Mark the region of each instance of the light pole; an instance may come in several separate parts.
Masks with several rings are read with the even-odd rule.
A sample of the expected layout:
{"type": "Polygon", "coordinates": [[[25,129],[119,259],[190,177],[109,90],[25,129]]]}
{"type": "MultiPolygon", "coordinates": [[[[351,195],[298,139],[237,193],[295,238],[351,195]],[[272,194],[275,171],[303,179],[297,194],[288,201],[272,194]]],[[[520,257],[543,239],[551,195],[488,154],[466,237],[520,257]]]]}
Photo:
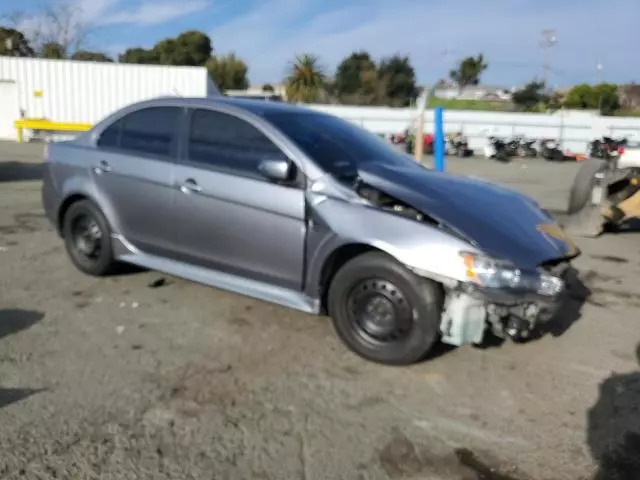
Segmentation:
{"type": "MultiPolygon", "coordinates": [[[[602,84],[602,77],[603,65],[600,63],[597,64],[598,76],[598,84],[602,84]]],[[[598,106],[598,110],[601,115],[602,113],[602,89],[599,89],[600,95],[599,94],[598,106]]]]}
{"type": "Polygon", "coordinates": [[[603,67],[602,63],[598,63],[596,67],[598,71],[598,83],[600,84],[604,83],[602,81],[602,77],[603,67]]]}
{"type": "Polygon", "coordinates": [[[557,44],[557,40],[556,33],[555,29],[546,29],[542,31],[542,36],[541,40],[540,45],[543,50],[543,81],[546,89],[548,89],[549,73],[550,68],[549,63],[549,49],[557,44]]]}

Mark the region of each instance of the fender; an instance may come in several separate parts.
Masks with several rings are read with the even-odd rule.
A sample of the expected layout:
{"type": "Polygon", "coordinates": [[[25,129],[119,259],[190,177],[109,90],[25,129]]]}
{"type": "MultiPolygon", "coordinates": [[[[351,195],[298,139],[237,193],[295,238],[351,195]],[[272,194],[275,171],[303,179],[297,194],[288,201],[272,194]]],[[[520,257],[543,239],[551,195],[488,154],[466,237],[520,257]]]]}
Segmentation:
{"type": "Polygon", "coordinates": [[[95,182],[87,182],[85,177],[73,176],[64,179],[63,183],[60,186],[60,194],[61,200],[57,209],[57,218],[60,219],[61,210],[69,198],[80,195],[88,199],[99,206],[107,221],[112,231],[112,235],[117,235],[121,231],[114,208],[107,195],[105,195],[96,187],[95,182]]]}
{"type": "Polygon", "coordinates": [[[308,227],[307,250],[306,292],[312,296],[317,296],[318,289],[321,285],[324,265],[338,249],[348,245],[365,245],[385,252],[420,275],[439,281],[447,280],[462,281],[466,280],[466,270],[459,254],[460,251],[482,253],[477,247],[442,230],[437,226],[424,223],[373,207],[369,207],[309,192],[308,197],[310,209],[308,227]]]}

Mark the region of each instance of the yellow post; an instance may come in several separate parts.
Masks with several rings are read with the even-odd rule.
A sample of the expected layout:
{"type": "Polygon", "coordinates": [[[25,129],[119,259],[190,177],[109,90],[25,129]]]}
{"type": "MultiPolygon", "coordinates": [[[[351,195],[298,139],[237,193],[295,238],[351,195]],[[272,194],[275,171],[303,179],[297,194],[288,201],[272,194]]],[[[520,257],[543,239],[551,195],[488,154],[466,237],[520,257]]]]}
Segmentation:
{"type": "Polygon", "coordinates": [[[418,110],[418,114],[414,139],[414,156],[416,160],[421,163],[423,159],[424,149],[424,115],[426,108],[428,93],[424,89],[419,99],[418,110]]]}
{"type": "Polygon", "coordinates": [[[17,143],[22,143],[23,141],[23,128],[20,126],[16,126],[17,139],[17,143]]]}

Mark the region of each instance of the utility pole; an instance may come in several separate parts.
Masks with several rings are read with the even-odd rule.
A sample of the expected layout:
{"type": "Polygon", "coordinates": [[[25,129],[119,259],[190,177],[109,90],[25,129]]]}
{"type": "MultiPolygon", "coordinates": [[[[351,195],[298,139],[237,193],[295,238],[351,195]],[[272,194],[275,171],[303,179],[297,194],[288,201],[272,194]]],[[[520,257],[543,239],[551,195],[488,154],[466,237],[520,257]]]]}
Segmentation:
{"type": "Polygon", "coordinates": [[[545,85],[545,89],[549,89],[549,72],[550,68],[549,61],[549,49],[557,44],[557,39],[555,29],[546,29],[542,31],[542,35],[540,45],[543,51],[543,81],[545,85]]]}
{"type": "MultiPolygon", "coordinates": [[[[602,84],[602,77],[603,65],[600,63],[597,64],[598,76],[598,85],[602,84]]],[[[598,110],[601,116],[602,112],[602,90],[600,90],[600,93],[598,103],[598,110]]]]}
{"type": "Polygon", "coordinates": [[[603,71],[603,67],[602,63],[598,63],[597,65],[598,75],[598,84],[602,84],[603,82],[602,75],[603,71]]]}

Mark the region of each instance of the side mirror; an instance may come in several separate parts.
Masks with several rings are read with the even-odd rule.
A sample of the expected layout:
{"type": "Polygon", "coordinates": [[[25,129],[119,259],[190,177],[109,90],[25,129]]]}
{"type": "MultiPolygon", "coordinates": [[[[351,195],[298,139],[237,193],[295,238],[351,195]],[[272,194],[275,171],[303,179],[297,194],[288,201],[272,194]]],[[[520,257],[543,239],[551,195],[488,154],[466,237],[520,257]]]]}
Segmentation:
{"type": "Polygon", "coordinates": [[[294,165],[290,160],[281,158],[270,158],[262,160],[259,164],[258,169],[267,179],[279,182],[291,180],[294,172],[294,165]]]}

